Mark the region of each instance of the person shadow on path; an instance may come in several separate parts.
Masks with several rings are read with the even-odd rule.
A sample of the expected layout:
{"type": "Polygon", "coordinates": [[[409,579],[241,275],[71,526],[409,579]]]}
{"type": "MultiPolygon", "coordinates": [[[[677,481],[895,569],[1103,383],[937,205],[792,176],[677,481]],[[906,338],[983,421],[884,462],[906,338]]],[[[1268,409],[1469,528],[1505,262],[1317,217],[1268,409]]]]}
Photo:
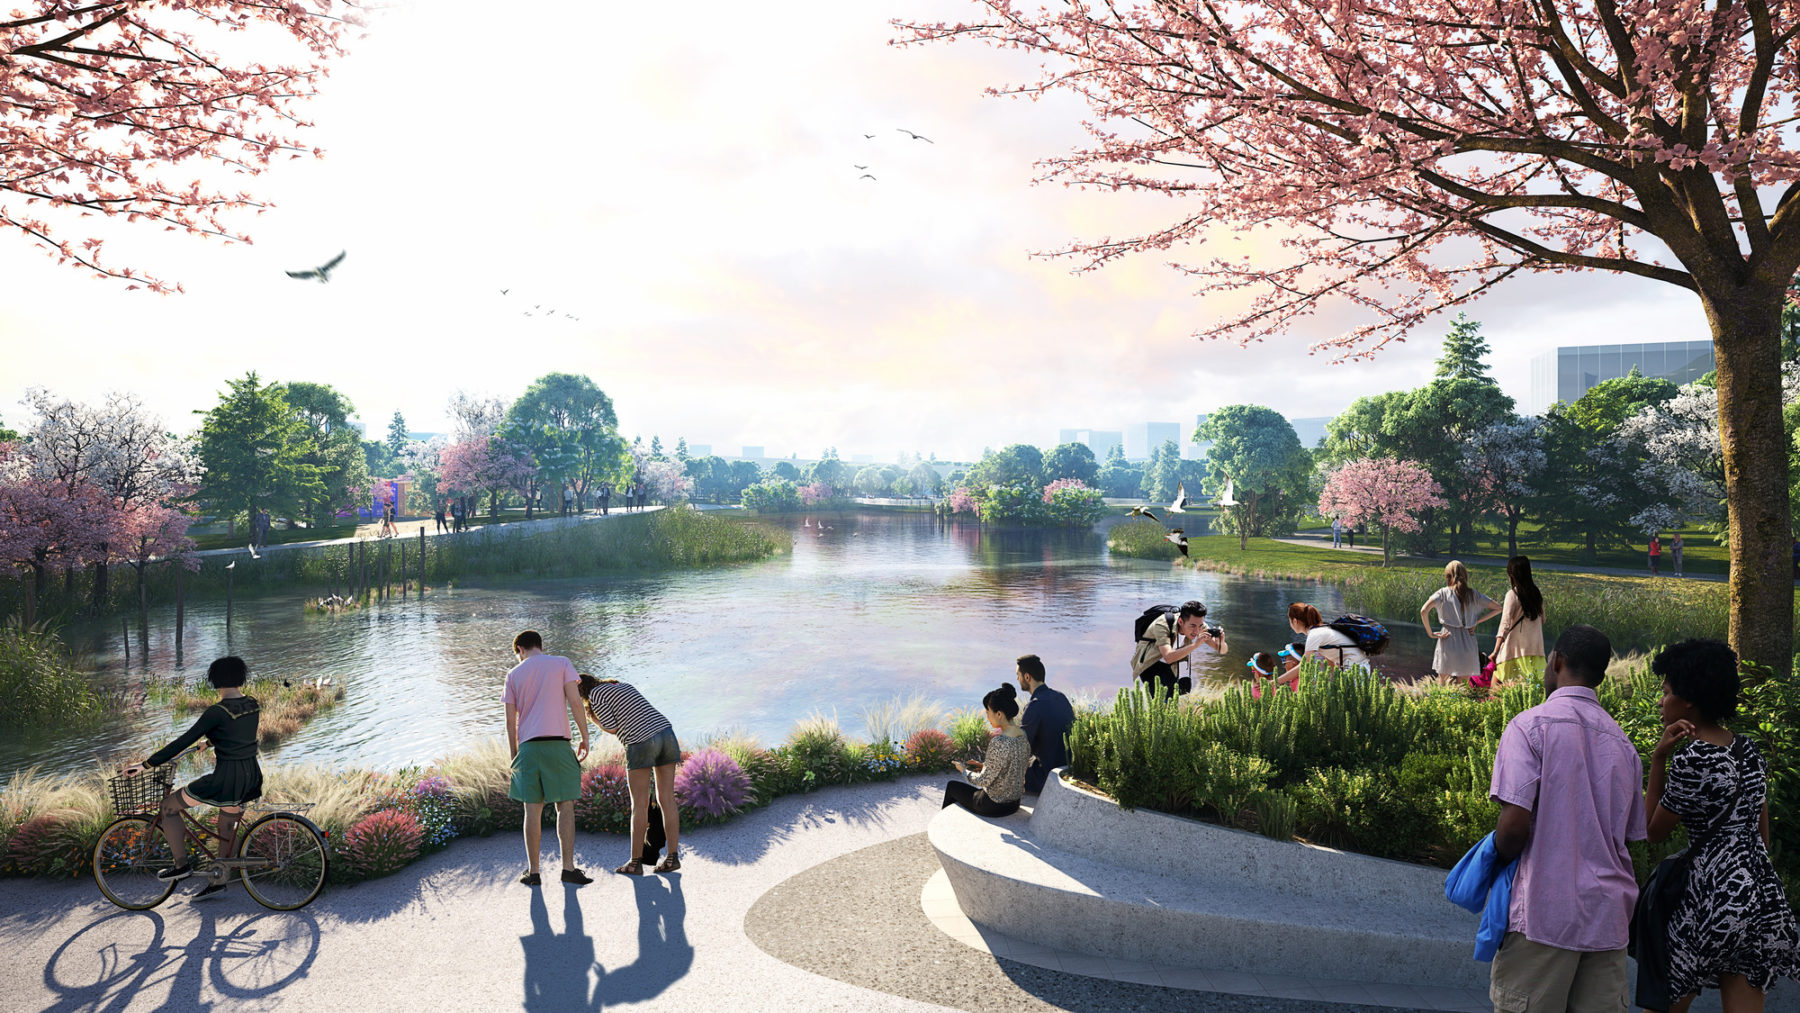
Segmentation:
{"type": "Polygon", "coordinates": [[[685,902],[681,894],[680,877],[640,876],[633,884],[639,912],[638,953],[634,962],[609,971],[596,960],[594,941],[585,930],[576,886],[564,887],[564,931],[558,935],[552,927],[541,889],[532,891],[530,910],[533,934],[521,938],[525,959],[523,1008],[531,1013],[572,1010],[603,1010],[606,1002],[623,1003],[653,999],[690,970],[694,952],[685,935],[685,902]]]}

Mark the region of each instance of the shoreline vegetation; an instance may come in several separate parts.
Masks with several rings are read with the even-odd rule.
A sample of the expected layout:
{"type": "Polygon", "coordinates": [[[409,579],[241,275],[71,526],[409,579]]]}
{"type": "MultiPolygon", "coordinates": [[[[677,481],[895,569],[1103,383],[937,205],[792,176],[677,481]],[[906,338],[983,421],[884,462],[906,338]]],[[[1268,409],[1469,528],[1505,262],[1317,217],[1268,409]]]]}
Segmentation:
{"type": "MultiPolygon", "coordinates": [[[[1689,637],[1727,637],[1730,587],[1725,582],[1642,577],[1538,569],[1533,574],[1546,599],[1546,637],[1552,640],[1564,625],[1577,621],[1603,629],[1619,650],[1639,650],[1689,637]]],[[[1413,623],[1420,605],[1443,583],[1442,568],[1447,559],[1398,559],[1384,568],[1380,556],[1258,539],[1241,552],[1235,535],[1190,536],[1186,567],[1254,578],[1326,582],[1341,588],[1348,610],[1389,622],[1413,623]]],[[[1129,558],[1180,560],[1179,552],[1162,538],[1162,526],[1144,521],[1125,521],[1114,526],[1108,536],[1109,552],[1129,558]]],[[[1471,586],[1500,602],[1509,584],[1503,566],[1470,563],[1471,586]]]]}
{"type": "MultiPolygon", "coordinates": [[[[270,678],[252,678],[244,688],[245,694],[255,698],[259,704],[258,743],[260,748],[270,748],[295,735],[318,715],[334,708],[345,699],[345,688],[340,684],[334,685],[329,677],[315,680],[304,680],[298,683],[270,678]]],[[[177,717],[200,713],[218,700],[218,694],[208,684],[166,681],[156,683],[146,689],[145,699],[170,706],[177,717]]]]}
{"type": "MultiPolygon", "coordinates": [[[[454,534],[411,534],[388,539],[364,539],[354,543],[277,550],[252,560],[248,552],[201,557],[199,570],[181,573],[182,596],[189,602],[226,597],[228,579],[233,596],[295,591],[315,601],[334,593],[348,597],[352,588],[378,589],[385,579],[397,595],[405,583],[416,593],[421,579],[420,549],[424,552],[423,577],[427,589],[474,578],[550,578],[752,562],[791,551],[792,539],[780,526],[688,508],[667,508],[645,513],[510,532],[501,524],[454,534]]],[[[88,614],[92,569],[56,576],[40,615],[48,617],[88,614]]],[[[146,603],[162,606],[176,601],[176,560],[152,562],[144,579],[146,603]]],[[[109,582],[108,612],[137,611],[138,601],[135,574],[116,572],[109,582]]],[[[21,585],[16,581],[0,581],[0,614],[21,614],[21,585]]]]}
{"type": "MultiPolygon", "coordinates": [[[[765,749],[753,736],[729,730],[697,740],[684,752],[675,787],[685,827],[719,823],[785,795],[950,770],[952,760],[980,757],[990,734],[981,712],[951,713],[932,700],[895,699],[862,711],[867,738],[847,737],[835,715],[816,712],[796,724],[785,742],[765,749]]],[[[390,772],[305,765],[265,767],[265,802],[312,802],[308,816],[329,834],[333,883],[349,883],[387,875],[461,837],[516,832],[523,817],[523,806],[507,797],[511,764],[504,744],[496,738],[422,766],[390,772]]],[[[114,817],[105,781],[112,771],[97,765],[83,772],[49,777],[32,768],[17,774],[0,793],[0,876],[74,877],[90,873],[93,843],[114,817]]],[[[604,735],[583,768],[583,795],[576,805],[576,824],[583,833],[625,834],[631,810],[621,747],[604,735]]],[[[210,761],[187,759],[177,780],[210,770],[210,761]]],[[[195,815],[210,821],[213,811],[201,809],[195,815]]]]}

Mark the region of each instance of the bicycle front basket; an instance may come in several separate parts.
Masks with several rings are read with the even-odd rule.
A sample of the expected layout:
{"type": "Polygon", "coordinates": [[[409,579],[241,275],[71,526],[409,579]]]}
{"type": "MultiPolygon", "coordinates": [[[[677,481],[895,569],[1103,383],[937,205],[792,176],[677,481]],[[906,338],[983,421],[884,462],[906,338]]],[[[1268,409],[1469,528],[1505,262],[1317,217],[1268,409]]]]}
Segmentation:
{"type": "Polygon", "coordinates": [[[162,765],[131,777],[117,776],[107,779],[115,812],[121,814],[151,810],[157,808],[173,786],[174,774],[173,765],[162,765]]]}

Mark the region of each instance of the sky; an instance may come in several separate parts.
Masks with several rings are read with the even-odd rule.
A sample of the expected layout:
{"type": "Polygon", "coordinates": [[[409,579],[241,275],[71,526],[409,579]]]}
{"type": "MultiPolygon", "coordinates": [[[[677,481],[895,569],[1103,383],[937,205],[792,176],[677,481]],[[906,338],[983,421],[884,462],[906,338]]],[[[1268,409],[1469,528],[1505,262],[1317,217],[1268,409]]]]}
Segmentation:
{"type": "MultiPolygon", "coordinates": [[[[783,455],[919,453],[964,460],[1013,441],[1050,446],[1061,428],[1121,429],[1137,421],[1178,421],[1233,403],[1262,403],[1292,417],[1330,416],[1364,395],[1424,382],[1449,321],[1434,319],[1372,360],[1335,364],[1307,349],[1362,320],[1329,306],[1290,336],[1245,347],[1191,336],[1241,304],[1196,292],[1168,261],[1196,262],[1220,249],[1172,249],[1077,274],[1078,261],[1033,255],[1173,220],[1169,198],[1033,186],[1034,164],[1083,142],[1086,108],[1063,96],[1034,102],[986,96],[983,89],[1035,78],[1035,60],[969,43],[894,48],[892,20],[974,19],[968,0],[787,0],[779,7],[699,0],[681,6],[533,3],[529,19],[495,19],[492,4],[434,0],[380,9],[308,108],[324,158],[286,162],[242,184],[274,208],[234,219],[255,244],[227,244],[114,223],[61,222],[65,235],[106,238],[105,258],[181,282],[187,294],[160,297],[60,265],[16,234],[0,234],[0,418],[17,429],[30,420],[17,401],[30,386],[93,402],[114,390],[134,391],[176,431],[189,431],[232,376],[331,383],[375,432],[399,410],[413,432],[448,431],[451,393],[514,397],[548,371],[586,373],[613,398],[623,433],[783,455]],[[343,249],[348,254],[329,284],[291,280],[282,271],[320,264],[343,249]]],[[[1492,344],[1491,373],[1520,402],[1528,398],[1530,358],[1562,344],[1701,339],[1709,332],[1694,296],[1655,282],[1594,273],[1514,279],[1468,309],[1492,344]]],[[[1278,257],[1273,233],[1228,247],[1278,257]]]]}

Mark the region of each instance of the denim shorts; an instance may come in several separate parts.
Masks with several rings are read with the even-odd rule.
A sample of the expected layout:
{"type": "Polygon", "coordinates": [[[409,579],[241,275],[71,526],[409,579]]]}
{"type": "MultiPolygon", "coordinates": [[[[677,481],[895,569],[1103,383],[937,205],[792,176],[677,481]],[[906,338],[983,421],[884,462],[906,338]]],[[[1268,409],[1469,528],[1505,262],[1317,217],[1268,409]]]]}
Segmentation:
{"type": "Polygon", "coordinates": [[[677,738],[671,727],[657,733],[644,741],[626,746],[626,767],[631,770],[651,768],[680,762],[680,751],[677,738]]]}

